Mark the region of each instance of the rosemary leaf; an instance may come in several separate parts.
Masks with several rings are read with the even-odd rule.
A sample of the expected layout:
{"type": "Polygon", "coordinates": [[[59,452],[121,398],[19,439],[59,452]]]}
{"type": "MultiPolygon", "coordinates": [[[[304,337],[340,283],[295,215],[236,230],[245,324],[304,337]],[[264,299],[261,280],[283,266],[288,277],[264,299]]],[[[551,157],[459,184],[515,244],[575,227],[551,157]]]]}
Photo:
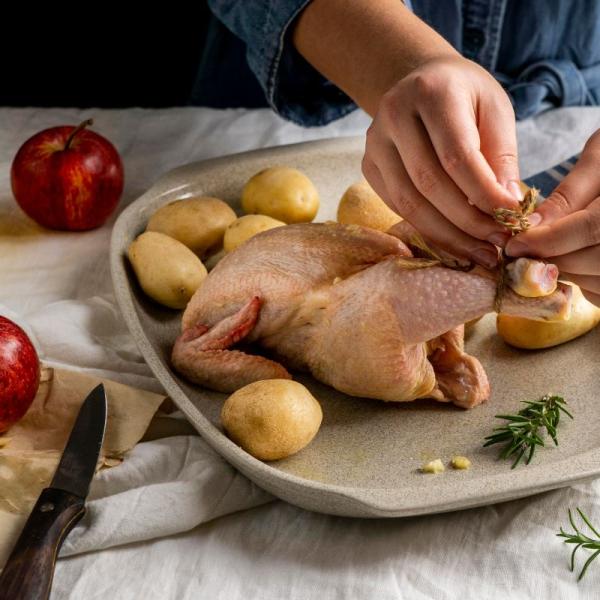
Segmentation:
{"type": "Polygon", "coordinates": [[[576,508],[577,512],[582,520],[589,529],[596,537],[595,539],[585,534],[577,527],[572,511],[569,508],[568,515],[570,524],[573,529],[572,533],[566,531],[561,527],[557,536],[563,538],[564,543],[575,545],[570,556],[570,570],[574,572],[575,566],[575,560],[577,551],[581,548],[594,551],[588,558],[584,564],[578,576],[578,581],[582,579],[591,563],[600,555],[600,535],[587,517],[580,508],[576,508]]]}
{"type": "Polygon", "coordinates": [[[506,459],[514,456],[515,458],[511,468],[515,468],[526,455],[525,464],[529,464],[533,458],[536,446],[545,446],[543,436],[544,432],[550,437],[556,446],[558,446],[557,427],[560,421],[561,412],[572,419],[571,413],[565,408],[566,402],[562,397],[548,394],[536,401],[522,401],[526,406],[515,415],[505,414],[495,416],[505,420],[506,424],[494,428],[492,433],[485,438],[483,446],[487,447],[496,444],[505,444],[504,448],[500,451],[499,458],[506,459]]]}

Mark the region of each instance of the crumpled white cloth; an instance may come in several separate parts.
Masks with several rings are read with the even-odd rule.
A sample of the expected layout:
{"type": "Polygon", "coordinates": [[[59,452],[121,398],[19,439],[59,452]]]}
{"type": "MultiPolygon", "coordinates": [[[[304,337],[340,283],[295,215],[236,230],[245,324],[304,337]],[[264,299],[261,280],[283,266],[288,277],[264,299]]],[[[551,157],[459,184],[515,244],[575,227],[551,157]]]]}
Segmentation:
{"type": "Polygon", "coordinates": [[[241,510],[257,506],[273,500],[272,496],[252,483],[226,463],[200,437],[182,435],[139,444],[128,454],[125,462],[117,468],[100,472],[94,482],[87,505],[87,513],[83,521],[66,539],[61,555],[71,555],[169,535],[190,530],[199,524],[241,510]]]}
{"type": "MultiPolygon", "coordinates": [[[[549,598],[595,598],[600,581],[600,560],[579,585],[568,569],[568,551],[554,535],[560,525],[567,525],[566,508],[578,505],[600,524],[600,481],[521,500],[463,512],[399,520],[346,519],[310,513],[276,500],[236,472],[197,436],[180,436],[139,444],[121,466],[101,473],[93,485],[86,519],[67,537],[56,571],[52,597],[75,599],[271,599],[350,598],[354,599],[549,598]]],[[[180,164],[257,147],[332,136],[362,134],[370,120],[359,112],[321,129],[303,129],[282,121],[267,110],[215,110],[195,108],[152,110],[0,109],[0,116],[0,313],[19,321],[33,337],[47,363],[79,369],[155,391],[161,391],[127,331],[114,300],[107,261],[111,222],[99,230],[82,234],[41,232],[21,215],[10,193],[9,167],[15,152],[26,138],[44,127],[77,122],[92,116],[97,130],[113,141],[125,159],[126,190],[120,209],[148,188],[160,174],[180,164]]],[[[587,137],[600,125],[600,109],[562,109],[519,124],[523,177],[535,173],[579,151],[587,137]]]]}

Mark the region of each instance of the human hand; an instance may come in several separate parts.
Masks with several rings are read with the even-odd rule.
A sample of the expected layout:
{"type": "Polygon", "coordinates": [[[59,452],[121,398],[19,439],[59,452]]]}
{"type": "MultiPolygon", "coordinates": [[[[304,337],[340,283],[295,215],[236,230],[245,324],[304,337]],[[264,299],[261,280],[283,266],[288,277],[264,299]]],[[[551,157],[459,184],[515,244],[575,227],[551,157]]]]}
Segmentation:
{"type": "Polygon", "coordinates": [[[600,307],[600,129],[588,141],[577,163],[568,175],[529,218],[533,228],[519,234],[509,241],[505,251],[511,256],[529,256],[546,258],[558,267],[561,273],[561,277],[580,286],[585,296],[596,305],[600,307]]]}
{"type": "Polygon", "coordinates": [[[507,94],[488,72],[474,63],[458,56],[433,59],[421,65],[393,86],[382,98],[373,122],[368,131],[365,153],[362,165],[364,175],[374,189],[390,207],[408,221],[430,241],[453,254],[470,259],[488,268],[497,264],[497,252],[493,245],[504,246],[508,236],[505,229],[492,218],[493,209],[502,207],[516,209],[522,196],[520,189],[514,112],[507,94]]]}

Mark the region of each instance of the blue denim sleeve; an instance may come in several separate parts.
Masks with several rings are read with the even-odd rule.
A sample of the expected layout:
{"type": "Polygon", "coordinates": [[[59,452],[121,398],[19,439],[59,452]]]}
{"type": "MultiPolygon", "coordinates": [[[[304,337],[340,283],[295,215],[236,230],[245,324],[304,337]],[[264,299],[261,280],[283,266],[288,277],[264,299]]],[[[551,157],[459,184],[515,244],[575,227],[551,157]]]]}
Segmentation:
{"type": "Polygon", "coordinates": [[[310,0],[207,0],[213,14],[231,31],[246,44],[246,58],[249,66],[263,89],[268,103],[282,117],[304,126],[318,126],[326,124],[354,110],[356,106],[348,96],[314,69],[296,50],[291,39],[291,27],[295,19],[310,0]]]}

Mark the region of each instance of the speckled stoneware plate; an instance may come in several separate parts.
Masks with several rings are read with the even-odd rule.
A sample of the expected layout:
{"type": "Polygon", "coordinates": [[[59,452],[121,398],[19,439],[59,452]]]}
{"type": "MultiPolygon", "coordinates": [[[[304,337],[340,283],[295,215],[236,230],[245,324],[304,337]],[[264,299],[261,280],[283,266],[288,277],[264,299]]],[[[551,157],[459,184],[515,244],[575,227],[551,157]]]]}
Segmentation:
{"type": "Polygon", "coordinates": [[[334,219],[338,200],[348,185],[360,178],[360,163],[364,142],[362,138],[344,138],[267,149],[191,164],[169,172],[120,215],[112,235],[111,266],[116,295],[126,321],[149,366],[180,409],[214,449],[249,478],[277,496],[306,509],[339,515],[369,517],[394,517],[457,510],[526,496],[600,475],[600,399],[597,394],[600,357],[600,333],[598,329],[567,345],[544,351],[528,352],[508,348],[495,334],[495,316],[489,315],[480,322],[467,344],[468,351],[482,360],[494,390],[488,403],[469,411],[430,401],[396,404],[348,397],[303,375],[297,378],[311,389],[323,407],[324,419],[318,435],[306,449],[287,459],[265,464],[251,457],[225,436],[218,419],[225,396],[185,383],[169,366],[169,353],[180,326],[180,313],[156,305],[141,293],[126,259],[126,247],[143,230],[150,215],[162,205],[179,198],[200,194],[222,197],[238,210],[241,187],[252,174],[273,164],[301,168],[319,188],[322,205],[317,220],[334,219]],[[536,398],[550,391],[566,396],[576,420],[561,423],[560,446],[539,450],[532,465],[511,470],[509,461],[496,461],[497,448],[482,449],[482,441],[496,424],[494,414],[518,411],[520,400],[536,398]],[[467,455],[473,462],[469,471],[448,471],[439,475],[424,475],[417,470],[424,461],[440,457],[446,464],[454,454],[467,455]]]}

